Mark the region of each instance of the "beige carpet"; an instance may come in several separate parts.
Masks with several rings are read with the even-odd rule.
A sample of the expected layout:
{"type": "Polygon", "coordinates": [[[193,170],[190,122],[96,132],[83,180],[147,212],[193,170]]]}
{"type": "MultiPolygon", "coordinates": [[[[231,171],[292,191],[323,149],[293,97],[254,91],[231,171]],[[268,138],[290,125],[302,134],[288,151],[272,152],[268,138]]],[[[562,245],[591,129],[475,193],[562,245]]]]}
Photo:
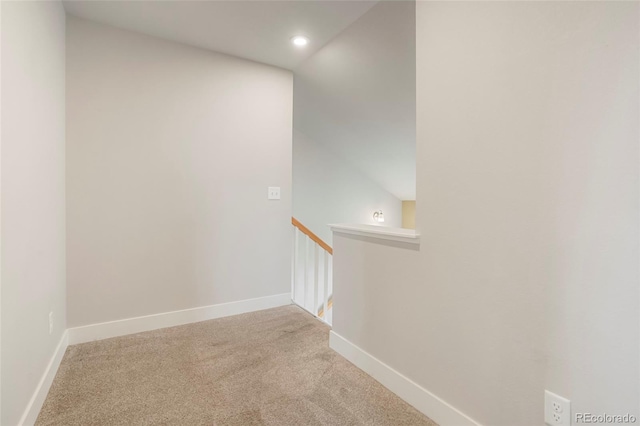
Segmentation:
{"type": "Polygon", "coordinates": [[[242,425],[436,425],[432,421],[414,409],[328,347],[328,328],[296,306],[278,308],[73,346],[68,348],[36,424],[41,425],[242,425]]]}

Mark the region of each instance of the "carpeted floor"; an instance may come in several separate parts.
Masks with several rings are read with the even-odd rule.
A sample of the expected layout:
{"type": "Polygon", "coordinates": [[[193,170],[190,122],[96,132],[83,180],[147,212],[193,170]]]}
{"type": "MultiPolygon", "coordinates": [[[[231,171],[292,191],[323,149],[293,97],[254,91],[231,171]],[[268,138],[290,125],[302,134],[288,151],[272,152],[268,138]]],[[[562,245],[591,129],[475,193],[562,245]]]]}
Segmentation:
{"type": "Polygon", "coordinates": [[[414,409],[328,347],[328,328],[297,307],[288,306],[279,308],[72,346],[68,348],[36,424],[40,426],[49,425],[221,425],[422,425],[435,426],[433,422],[414,409]]]}

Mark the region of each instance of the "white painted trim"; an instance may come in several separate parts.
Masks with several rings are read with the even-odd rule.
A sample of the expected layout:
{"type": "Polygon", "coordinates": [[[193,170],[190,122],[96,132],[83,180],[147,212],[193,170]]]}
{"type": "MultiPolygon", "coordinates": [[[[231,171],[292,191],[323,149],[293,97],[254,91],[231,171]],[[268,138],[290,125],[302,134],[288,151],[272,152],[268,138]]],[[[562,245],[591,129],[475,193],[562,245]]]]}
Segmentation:
{"type": "Polygon", "coordinates": [[[226,303],[163,313],[88,325],[68,329],[69,335],[69,344],[76,344],[164,328],[219,318],[234,315],[292,304],[290,293],[275,295],[226,303]]]}
{"type": "Polygon", "coordinates": [[[412,244],[420,244],[420,234],[414,230],[409,229],[388,227],[377,225],[355,224],[330,224],[329,226],[333,233],[338,233],[356,235],[372,238],[396,241],[412,244]]]}
{"type": "Polygon", "coordinates": [[[68,330],[65,330],[38,384],[18,424],[21,426],[30,426],[34,425],[40,411],[45,401],[47,395],[52,384],[61,362],[68,346],[69,338],[68,330]]]}
{"type": "Polygon", "coordinates": [[[480,424],[448,403],[409,379],[336,333],[331,330],[329,346],[338,353],[386,387],[415,408],[442,426],[481,426],[480,424]]]}

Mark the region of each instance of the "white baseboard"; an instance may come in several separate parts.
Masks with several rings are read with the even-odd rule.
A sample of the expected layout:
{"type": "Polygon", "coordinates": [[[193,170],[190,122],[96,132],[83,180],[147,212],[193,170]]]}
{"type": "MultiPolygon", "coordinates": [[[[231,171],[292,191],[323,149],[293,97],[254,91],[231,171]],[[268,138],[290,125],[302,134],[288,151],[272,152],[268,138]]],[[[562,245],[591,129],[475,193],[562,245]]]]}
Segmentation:
{"type": "Polygon", "coordinates": [[[76,344],[142,332],[192,323],[266,309],[292,304],[290,293],[275,295],[220,304],[157,314],[120,320],[101,323],[67,329],[69,334],[69,344],[76,344]]]}
{"type": "Polygon", "coordinates": [[[35,391],[26,408],[19,423],[20,426],[30,426],[34,425],[40,411],[42,407],[59,367],[68,345],[68,331],[65,330],[55,351],[47,366],[45,371],[38,384],[35,391]]]}
{"type": "Polygon", "coordinates": [[[330,347],[338,353],[386,387],[415,408],[442,426],[480,426],[480,424],[451,405],[401,374],[331,330],[330,335],[330,347]]]}

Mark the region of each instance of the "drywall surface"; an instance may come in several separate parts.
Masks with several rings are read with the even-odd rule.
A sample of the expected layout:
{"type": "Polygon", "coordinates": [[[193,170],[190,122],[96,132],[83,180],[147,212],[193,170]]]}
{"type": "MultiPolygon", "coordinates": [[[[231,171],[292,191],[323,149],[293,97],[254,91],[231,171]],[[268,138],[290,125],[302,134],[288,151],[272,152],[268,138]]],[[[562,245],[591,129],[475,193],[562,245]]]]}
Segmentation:
{"type": "Polygon", "coordinates": [[[290,289],[292,112],[292,75],[289,71],[69,17],[67,29],[67,79],[68,135],[67,146],[68,287],[69,327],[101,322],[286,293],[290,289]],[[267,200],[267,187],[281,186],[281,201],[267,200]]]}
{"type": "Polygon", "coordinates": [[[2,417],[0,423],[4,425],[18,424],[66,328],[65,295],[65,13],[61,2],[3,2],[1,34],[2,65],[1,196],[2,213],[1,222],[2,339],[1,368],[2,417]],[[49,312],[53,312],[53,330],[49,332],[49,312]]]}
{"type": "Polygon", "coordinates": [[[356,238],[334,236],[334,331],[484,425],[543,425],[543,393],[546,389],[570,399],[572,412],[640,415],[639,408],[639,188],[639,74],[638,3],[602,2],[417,2],[417,121],[418,229],[423,237],[419,252],[356,238]]]}
{"type": "Polygon", "coordinates": [[[335,223],[354,223],[377,224],[372,217],[375,211],[382,210],[385,218],[384,226],[400,227],[402,220],[401,201],[374,181],[362,173],[353,165],[321,144],[317,143],[299,131],[294,129],[293,158],[293,211],[296,218],[327,243],[331,245],[332,237],[328,224],[335,223]]]}
{"type": "Polygon", "coordinates": [[[380,1],[366,13],[295,69],[294,127],[318,143],[338,154],[399,199],[416,199],[416,96],[415,1],[380,1]]]}
{"type": "Polygon", "coordinates": [[[402,227],[409,229],[415,229],[416,202],[415,200],[406,200],[402,202],[402,227]]]}

